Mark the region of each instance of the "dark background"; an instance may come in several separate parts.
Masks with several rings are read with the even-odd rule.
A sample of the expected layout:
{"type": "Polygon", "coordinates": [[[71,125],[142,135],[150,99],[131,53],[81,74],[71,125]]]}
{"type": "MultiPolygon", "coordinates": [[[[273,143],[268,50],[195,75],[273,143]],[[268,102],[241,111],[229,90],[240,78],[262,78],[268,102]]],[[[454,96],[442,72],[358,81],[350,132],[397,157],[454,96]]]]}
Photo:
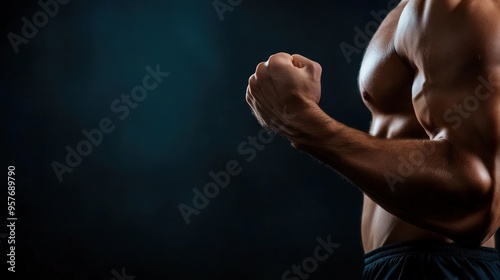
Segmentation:
{"type": "MultiPolygon", "coordinates": [[[[373,19],[369,12],[387,9],[387,1],[255,1],[245,0],[221,20],[210,0],[172,1],[73,1],[68,2],[27,44],[21,44],[16,55],[7,37],[9,31],[21,35],[23,15],[31,20],[40,7],[35,1],[1,1],[1,69],[0,84],[1,112],[4,121],[2,143],[5,174],[9,165],[16,165],[17,263],[18,279],[113,279],[112,269],[120,272],[123,267],[137,279],[281,279],[283,273],[313,253],[319,236],[341,245],[308,279],[359,279],[363,265],[360,233],[361,193],[333,171],[291,147],[285,139],[277,137],[249,163],[237,147],[261,131],[244,99],[247,80],[259,62],[280,51],[302,54],[321,63],[323,67],[323,94],[321,105],[331,116],[346,124],[366,131],[371,117],[358,96],[356,80],[362,54],[354,54],[349,64],[338,46],[342,41],[353,45],[355,25],[362,29],[373,19]],[[207,173],[222,171],[229,160],[239,161],[242,170],[215,199],[186,225],[177,206],[181,203],[192,206],[193,188],[202,189],[211,179],[207,173]],[[59,182],[51,165],[55,161],[65,164],[66,146],[75,147],[84,137],[81,131],[97,128],[102,118],[110,118],[116,127],[72,172],[63,175],[63,182],[59,182]],[[111,102],[141,83],[147,65],[157,66],[172,74],[122,121],[110,109],[111,102]]],[[[2,263],[6,253],[6,239],[1,239],[2,263]]]]}

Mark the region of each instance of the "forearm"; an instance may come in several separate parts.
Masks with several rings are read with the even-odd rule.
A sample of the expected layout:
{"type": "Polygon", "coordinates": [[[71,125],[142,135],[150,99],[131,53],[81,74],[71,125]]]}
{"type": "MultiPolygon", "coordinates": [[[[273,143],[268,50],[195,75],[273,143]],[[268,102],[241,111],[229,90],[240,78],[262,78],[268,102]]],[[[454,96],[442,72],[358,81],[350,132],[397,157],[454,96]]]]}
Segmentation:
{"type": "MultiPolygon", "coordinates": [[[[262,125],[289,138],[295,147],[303,150],[323,161],[344,175],[357,185],[380,205],[393,214],[415,225],[438,232],[455,240],[472,240],[476,244],[480,242],[491,232],[498,221],[494,210],[499,208],[497,190],[491,187],[499,159],[490,152],[496,148],[497,137],[491,137],[486,134],[477,135],[476,141],[464,141],[469,135],[463,133],[459,136],[438,140],[398,140],[374,138],[367,134],[345,126],[328,117],[318,106],[321,94],[321,65],[302,56],[280,53],[271,56],[266,62],[259,63],[254,74],[250,78],[246,93],[246,100],[253,110],[256,118],[262,125]],[[424,153],[423,159],[417,159],[411,171],[401,172],[400,158],[410,160],[420,150],[424,150],[431,147],[431,152],[424,153]],[[480,147],[488,142],[490,147],[480,147]]],[[[482,119],[476,118],[478,122],[486,122],[487,127],[493,131],[498,131],[496,117],[492,118],[485,115],[482,119]]],[[[499,112],[495,106],[487,112],[499,112]]],[[[471,129],[469,133],[477,132],[471,129]]]]}
{"type": "Polygon", "coordinates": [[[466,220],[479,210],[482,191],[485,185],[489,184],[489,179],[482,163],[455,147],[448,140],[419,140],[381,139],[348,127],[330,118],[320,108],[300,116],[295,122],[298,133],[290,137],[294,146],[316,157],[346,177],[380,205],[393,214],[417,225],[438,230],[442,227],[452,231],[454,227],[461,227],[466,220]]]}

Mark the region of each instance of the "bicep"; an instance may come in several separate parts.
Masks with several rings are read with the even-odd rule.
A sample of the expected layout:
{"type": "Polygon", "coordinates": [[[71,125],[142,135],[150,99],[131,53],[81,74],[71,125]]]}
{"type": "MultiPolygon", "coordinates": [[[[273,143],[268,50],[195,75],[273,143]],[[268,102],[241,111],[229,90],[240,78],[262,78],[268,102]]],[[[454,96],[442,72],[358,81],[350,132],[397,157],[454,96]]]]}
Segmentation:
{"type": "Polygon", "coordinates": [[[451,145],[451,159],[456,168],[465,172],[462,176],[464,181],[479,186],[481,190],[488,192],[496,181],[498,181],[496,167],[500,158],[500,90],[496,81],[500,81],[499,76],[490,73],[478,76],[473,91],[470,86],[456,94],[450,91],[449,101],[439,114],[433,114],[432,117],[439,119],[436,138],[446,139],[451,145]]]}

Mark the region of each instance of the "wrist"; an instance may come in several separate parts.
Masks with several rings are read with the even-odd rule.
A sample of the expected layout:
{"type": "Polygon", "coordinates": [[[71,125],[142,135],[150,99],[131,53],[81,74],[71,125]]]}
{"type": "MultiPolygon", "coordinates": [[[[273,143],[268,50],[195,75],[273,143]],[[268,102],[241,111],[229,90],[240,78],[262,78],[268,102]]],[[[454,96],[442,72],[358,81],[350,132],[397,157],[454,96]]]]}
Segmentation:
{"type": "Polygon", "coordinates": [[[293,147],[302,150],[306,149],[311,146],[317,145],[321,143],[323,139],[328,138],[335,132],[336,122],[330,117],[315,103],[305,106],[307,107],[293,115],[293,119],[290,123],[292,128],[293,133],[286,135],[291,142],[293,147]]]}

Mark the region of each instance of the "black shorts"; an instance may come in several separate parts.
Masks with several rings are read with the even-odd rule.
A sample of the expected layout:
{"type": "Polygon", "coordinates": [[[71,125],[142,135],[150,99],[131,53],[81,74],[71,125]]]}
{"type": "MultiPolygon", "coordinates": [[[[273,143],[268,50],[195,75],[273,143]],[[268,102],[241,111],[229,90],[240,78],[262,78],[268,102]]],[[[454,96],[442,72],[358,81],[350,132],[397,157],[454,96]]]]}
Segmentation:
{"type": "Polygon", "coordinates": [[[495,249],[483,247],[475,249],[468,249],[455,244],[449,244],[431,241],[415,241],[410,242],[387,245],[370,252],[365,255],[365,267],[363,275],[363,279],[375,280],[411,279],[420,280],[424,279],[439,280],[467,280],[471,279],[486,280],[500,280],[500,262],[499,251],[495,249]]]}

